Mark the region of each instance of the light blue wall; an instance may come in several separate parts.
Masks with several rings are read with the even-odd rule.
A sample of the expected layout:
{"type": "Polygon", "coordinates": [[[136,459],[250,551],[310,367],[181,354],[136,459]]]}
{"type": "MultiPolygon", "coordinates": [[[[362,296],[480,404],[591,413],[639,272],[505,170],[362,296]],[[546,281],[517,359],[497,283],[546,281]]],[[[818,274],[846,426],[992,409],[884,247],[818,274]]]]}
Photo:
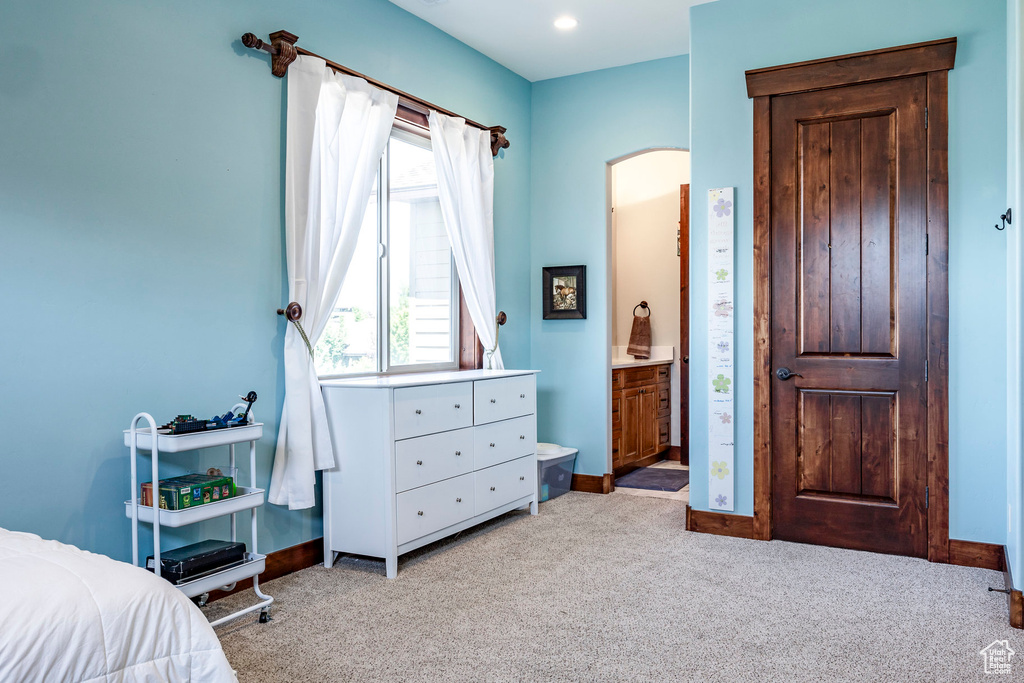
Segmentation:
{"type": "MultiPolygon", "coordinates": [[[[1020,222],[1006,230],[1007,248],[1007,489],[1008,520],[1007,549],[1013,577],[1017,588],[1024,586],[1024,493],[1024,438],[1024,412],[1022,408],[1022,389],[1024,385],[1021,362],[1024,357],[1024,347],[1022,333],[1024,317],[1022,290],[1022,266],[1024,262],[1024,242],[1021,238],[1020,222]]],[[[1024,0],[1007,0],[1007,150],[1007,205],[1015,211],[1020,211],[1024,197],[1024,176],[1021,171],[1024,160],[1024,136],[1020,135],[1024,127],[1022,104],[1022,34],[1024,30],[1024,0]]]]}
{"type": "Polygon", "coordinates": [[[531,173],[532,198],[530,235],[531,349],[532,366],[542,371],[538,378],[538,439],[579,448],[575,471],[596,476],[607,472],[610,386],[610,314],[606,175],[608,162],[637,151],[655,147],[689,148],[688,83],[689,57],[682,56],[533,83],[533,147],[531,173]],[[587,320],[542,320],[541,275],[544,266],[587,265],[587,320]]]}
{"type": "MultiPolygon", "coordinates": [[[[1006,191],[1006,0],[865,0],[855,3],[825,3],[818,0],[720,0],[691,10],[692,184],[691,237],[693,310],[699,311],[706,295],[702,274],[706,267],[706,219],[700,199],[712,187],[735,186],[737,211],[736,402],[736,513],[752,515],[752,105],[745,92],[744,70],[947,37],[958,36],[957,66],[950,74],[950,281],[950,533],[955,538],[1003,544],[1006,539],[1006,324],[1006,237],[991,227],[1005,207],[1006,191]]],[[[691,397],[691,506],[707,510],[707,397],[695,389],[691,397]]],[[[692,320],[691,350],[706,346],[706,323],[698,314],[692,320]]],[[[691,378],[706,376],[704,354],[692,353],[691,378]]]]}
{"type": "MultiPolygon", "coordinates": [[[[263,36],[282,27],[300,36],[300,45],[479,121],[507,126],[512,146],[496,163],[495,221],[499,304],[511,317],[501,336],[504,357],[512,367],[529,365],[529,255],[530,83],[384,0],[153,2],[23,2],[0,0],[5,36],[0,84],[0,281],[5,312],[0,317],[0,471],[5,484],[0,506],[1,527],[34,532],[123,559],[130,554],[129,527],[121,503],[128,495],[128,459],[120,435],[135,413],[145,409],[162,421],[179,412],[209,415],[229,409],[239,393],[257,390],[256,415],[269,426],[258,450],[258,481],[267,485],[283,392],[281,350],[284,322],[273,312],[287,296],[283,270],[282,179],[284,82],[270,75],[268,56],[241,48],[239,36],[248,30],[263,36]]],[[[321,535],[320,508],[300,513],[265,505],[260,536],[261,551],[285,547],[321,535]]],[[[203,535],[227,533],[226,521],[210,522],[203,535]]],[[[203,463],[226,460],[226,449],[204,455],[203,463]]],[[[176,460],[186,467],[198,465],[193,455],[176,460]]]]}

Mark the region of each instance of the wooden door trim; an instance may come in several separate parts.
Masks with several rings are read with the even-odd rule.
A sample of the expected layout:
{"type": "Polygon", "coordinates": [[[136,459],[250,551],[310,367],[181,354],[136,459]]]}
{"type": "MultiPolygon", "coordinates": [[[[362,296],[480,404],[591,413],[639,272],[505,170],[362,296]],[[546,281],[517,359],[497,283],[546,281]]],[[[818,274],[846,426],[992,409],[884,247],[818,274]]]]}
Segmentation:
{"type": "Polygon", "coordinates": [[[948,70],[928,73],[927,96],[928,100],[927,159],[928,188],[927,201],[927,229],[929,237],[927,262],[928,350],[927,354],[928,436],[928,482],[930,497],[928,512],[928,560],[935,562],[949,562],[949,552],[948,374],[948,70]]]}
{"type": "Polygon", "coordinates": [[[883,49],[751,70],[746,71],[747,94],[750,98],[794,93],[949,70],[954,66],[957,39],[953,37],[938,40],[883,49]]]}
{"type": "Polygon", "coordinates": [[[680,185],[680,220],[679,224],[680,268],[680,373],[679,389],[680,399],[679,403],[680,423],[680,459],[685,458],[684,464],[689,464],[689,367],[688,362],[690,333],[689,329],[690,311],[689,299],[690,289],[690,248],[689,244],[690,228],[689,224],[690,184],[680,185]]]}
{"type": "Polygon", "coordinates": [[[771,419],[771,280],[772,263],[770,226],[771,212],[771,104],[769,96],[760,96],[754,99],[754,185],[753,272],[754,294],[753,366],[754,402],[754,440],[753,486],[754,491],[753,536],[759,540],[770,540],[772,536],[771,517],[772,510],[771,419]]]}
{"type": "Polygon", "coordinates": [[[956,37],[936,41],[755,70],[746,72],[749,97],[753,97],[753,214],[753,279],[754,283],[753,366],[754,376],[753,537],[760,540],[772,539],[771,330],[771,96],[787,94],[927,73],[928,126],[927,131],[927,230],[930,240],[927,261],[928,342],[927,359],[928,374],[927,401],[929,507],[928,512],[928,560],[935,562],[949,562],[948,381],[948,72],[954,66],[956,37]]]}

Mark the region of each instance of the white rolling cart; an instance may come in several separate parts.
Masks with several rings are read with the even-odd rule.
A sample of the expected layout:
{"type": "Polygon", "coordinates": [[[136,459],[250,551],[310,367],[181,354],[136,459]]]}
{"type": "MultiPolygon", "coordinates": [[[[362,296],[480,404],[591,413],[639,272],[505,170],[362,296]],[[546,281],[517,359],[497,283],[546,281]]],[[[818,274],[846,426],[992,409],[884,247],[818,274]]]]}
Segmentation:
{"type": "MultiPolygon", "coordinates": [[[[257,553],[257,508],[263,504],[265,490],[256,487],[256,441],[262,437],[263,424],[256,422],[250,409],[247,426],[177,435],[156,434],[157,427],[154,418],[149,413],[140,413],[134,417],[128,430],[124,430],[124,442],[131,450],[131,500],[125,501],[126,516],[132,520],[132,563],[139,567],[139,522],[153,524],[154,569],[158,577],[161,571],[160,548],[160,527],[179,527],[227,515],[231,516],[231,541],[236,542],[236,513],[249,509],[251,518],[251,546],[243,564],[177,584],[178,588],[189,597],[206,596],[212,590],[232,590],[237,582],[252,577],[254,591],[262,601],[210,623],[215,626],[259,609],[261,624],[269,620],[270,607],[275,599],[261,592],[257,576],[265,570],[266,556],[257,553]],[[161,453],[176,453],[221,446],[229,446],[231,468],[235,473],[235,444],[249,442],[250,487],[237,486],[234,497],[181,510],[156,509],[159,514],[154,515],[154,507],[141,505],[136,459],[139,450],[150,451],[152,455],[152,502],[159,501],[159,461],[161,453]],[[149,428],[139,427],[141,421],[148,422],[149,428]]],[[[233,413],[246,408],[246,404],[240,403],[231,408],[233,413]]]]}

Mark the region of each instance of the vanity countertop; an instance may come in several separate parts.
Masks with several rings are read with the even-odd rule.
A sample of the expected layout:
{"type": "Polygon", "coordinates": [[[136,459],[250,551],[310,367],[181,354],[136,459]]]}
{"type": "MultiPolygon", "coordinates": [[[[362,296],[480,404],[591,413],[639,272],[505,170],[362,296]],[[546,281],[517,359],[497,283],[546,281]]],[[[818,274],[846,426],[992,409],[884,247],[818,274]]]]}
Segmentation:
{"type": "Polygon", "coordinates": [[[674,348],[670,346],[654,346],[651,350],[651,357],[647,359],[636,359],[626,353],[626,347],[613,347],[612,352],[612,369],[620,369],[634,367],[639,367],[669,364],[674,363],[674,348]]]}

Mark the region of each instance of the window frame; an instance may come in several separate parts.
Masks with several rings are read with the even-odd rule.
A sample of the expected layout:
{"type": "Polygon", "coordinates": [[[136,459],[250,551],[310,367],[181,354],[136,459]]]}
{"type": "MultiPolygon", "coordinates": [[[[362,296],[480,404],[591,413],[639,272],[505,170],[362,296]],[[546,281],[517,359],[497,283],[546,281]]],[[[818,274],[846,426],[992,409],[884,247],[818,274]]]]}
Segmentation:
{"type": "Polygon", "coordinates": [[[452,355],[450,361],[435,363],[392,365],[390,356],[391,230],[389,211],[390,207],[390,145],[393,138],[430,150],[431,141],[428,128],[413,120],[396,118],[386,148],[378,165],[377,200],[377,265],[376,269],[377,299],[377,370],[352,373],[318,373],[318,380],[328,380],[462,370],[482,367],[483,350],[469,315],[453,255],[451,261],[452,293],[450,303],[450,323],[449,336],[452,355]]]}

